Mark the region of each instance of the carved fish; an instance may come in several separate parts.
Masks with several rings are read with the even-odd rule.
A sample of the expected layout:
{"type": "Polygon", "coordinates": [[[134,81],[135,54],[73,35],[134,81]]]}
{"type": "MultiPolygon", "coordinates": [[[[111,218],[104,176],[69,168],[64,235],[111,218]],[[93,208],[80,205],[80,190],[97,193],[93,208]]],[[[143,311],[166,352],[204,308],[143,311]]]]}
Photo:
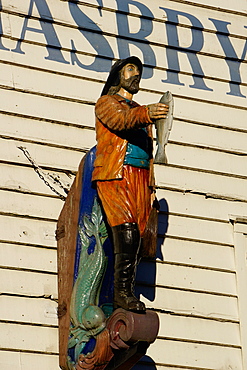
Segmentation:
{"type": "Polygon", "coordinates": [[[167,159],[165,151],[165,147],[168,141],[169,135],[172,127],[173,117],[174,102],[173,97],[170,91],[168,91],[161,97],[160,102],[161,103],[168,105],[169,109],[166,118],[159,119],[155,121],[156,133],[157,142],[158,148],[155,156],[154,163],[167,163],[167,159]]]}
{"type": "MultiPolygon", "coordinates": [[[[72,326],[70,329],[70,337],[68,345],[69,348],[75,347],[75,360],[77,361],[80,354],[90,337],[95,336],[101,332],[105,326],[105,316],[102,310],[96,305],[97,297],[102,279],[107,263],[107,259],[104,254],[103,245],[107,237],[107,231],[103,219],[100,207],[96,199],[95,199],[90,220],[88,216],[84,216],[83,220],[85,231],[79,226],[79,234],[82,248],[81,250],[78,276],[74,285],[71,297],[70,310],[70,315],[72,326]],[[94,235],[96,242],[94,252],[89,255],[87,251],[89,245],[89,238],[94,235]]],[[[68,357],[68,363],[71,361],[68,357]]]]}

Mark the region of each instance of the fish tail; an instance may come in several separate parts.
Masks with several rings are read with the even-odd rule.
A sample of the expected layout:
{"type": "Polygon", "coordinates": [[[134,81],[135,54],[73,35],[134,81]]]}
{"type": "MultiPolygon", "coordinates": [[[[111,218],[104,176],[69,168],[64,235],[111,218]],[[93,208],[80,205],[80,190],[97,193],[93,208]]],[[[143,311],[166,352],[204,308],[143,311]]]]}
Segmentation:
{"type": "Polygon", "coordinates": [[[155,156],[154,163],[159,164],[167,164],[167,158],[164,148],[161,148],[159,147],[155,156]]]}

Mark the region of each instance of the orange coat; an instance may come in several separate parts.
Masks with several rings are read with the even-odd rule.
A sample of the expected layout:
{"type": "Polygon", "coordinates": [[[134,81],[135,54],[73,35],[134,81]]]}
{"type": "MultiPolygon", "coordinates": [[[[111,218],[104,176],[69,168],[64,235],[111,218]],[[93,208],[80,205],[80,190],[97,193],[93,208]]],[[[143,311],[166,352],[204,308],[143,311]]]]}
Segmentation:
{"type": "MultiPolygon", "coordinates": [[[[96,159],[94,163],[94,169],[92,177],[92,180],[106,180],[121,179],[123,176],[123,164],[128,142],[124,137],[123,133],[129,129],[138,129],[143,127],[147,127],[148,135],[152,138],[151,121],[149,117],[147,107],[133,102],[131,108],[127,103],[124,98],[118,95],[103,95],[97,102],[95,107],[96,121],[96,136],[97,142],[96,159]]],[[[151,159],[149,186],[154,186],[154,181],[152,161],[151,159]]]]}

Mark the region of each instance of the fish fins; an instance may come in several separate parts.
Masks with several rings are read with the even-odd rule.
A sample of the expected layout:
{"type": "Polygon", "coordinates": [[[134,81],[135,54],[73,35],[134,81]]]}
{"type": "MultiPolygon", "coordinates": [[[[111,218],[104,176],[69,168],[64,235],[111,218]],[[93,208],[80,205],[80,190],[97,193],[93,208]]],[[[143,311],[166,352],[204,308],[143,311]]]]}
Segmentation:
{"type": "Polygon", "coordinates": [[[161,96],[160,102],[165,104],[168,105],[169,109],[166,118],[159,119],[155,121],[156,133],[157,142],[158,148],[155,156],[154,163],[161,164],[166,164],[167,162],[167,157],[165,151],[165,147],[168,141],[168,140],[172,126],[173,120],[173,114],[174,104],[173,97],[170,91],[166,91],[162,97],[161,96]]]}

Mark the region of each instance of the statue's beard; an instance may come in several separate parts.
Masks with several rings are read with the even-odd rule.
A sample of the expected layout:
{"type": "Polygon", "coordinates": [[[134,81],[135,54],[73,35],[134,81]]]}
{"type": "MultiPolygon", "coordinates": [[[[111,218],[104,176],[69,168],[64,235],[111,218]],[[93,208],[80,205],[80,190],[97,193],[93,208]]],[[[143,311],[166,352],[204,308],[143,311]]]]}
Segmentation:
{"type": "Polygon", "coordinates": [[[127,79],[126,79],[123,77],[122,76],[121,83],[121,87],[123,88],[130,93],[133,94],[137,93],[139,90],[139,88],[140,76],[133,76],[127,79]]]}

